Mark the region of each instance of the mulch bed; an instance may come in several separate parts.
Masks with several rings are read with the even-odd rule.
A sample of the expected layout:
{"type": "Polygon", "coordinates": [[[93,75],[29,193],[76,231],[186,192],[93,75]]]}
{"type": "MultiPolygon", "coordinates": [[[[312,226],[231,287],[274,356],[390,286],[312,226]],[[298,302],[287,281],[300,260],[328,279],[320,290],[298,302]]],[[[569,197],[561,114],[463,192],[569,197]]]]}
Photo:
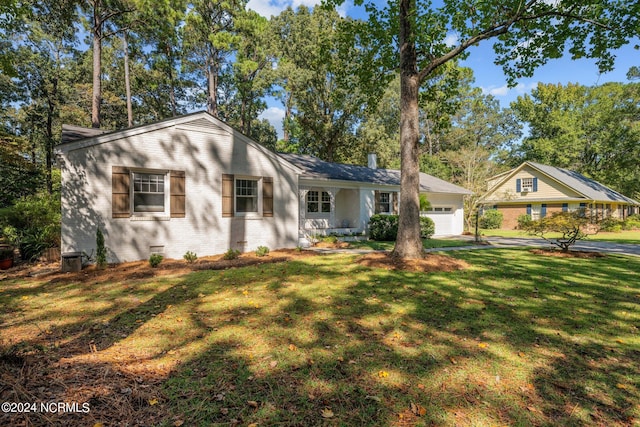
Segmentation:
{"type": "Polygon", "coordinates": [[[575,251],[563,252],[558,249],[531,249],[530,252],[534,254],[546,256],[566,258],[579,258],[583,259],[602,258],[607,255],[599,252],[585,251],[575,251]]]}
{"type": "Polygon", "coordinates": [[[189,265],[185,260],[169,259],[164,259],[158,267],[152,268],[147,260],[112,264],[101,270],[94,265],[86,267],[81,271],[76,273],[61,273],[59,263],[47,264],[23,264],[6,271],[0,276],[0,280],[20,278],[35,278],[39,280],[45,279],[51,283],[66,282],[73,282],[120,281],[128,279],[139,279],[174,274],[185,274],[199,270],[222,270],[234,267],[242,267],[261,264],[283,262],[304,257],[317,256],[317,253],[310,251],[299,251],[294,249],[272,250],[267,256],[259,257],[252,252],[242,254],[237,259],[225,260],[222,255],[210,256],[200,258],[195,262],[189,265]]]}
{"type": "Polygon", "coordinates": [[[462,260],[459,260],[445,255],[437,254],[429,254],[420,259],[404,260],[393,256],[389,253],[383,253],[377,252],[365,255],[358,260],[359,264],[369,267],[391,270],[401,270],[421,272],[449,272],[463,270],[469,267],[469,264],[462,260]]]}

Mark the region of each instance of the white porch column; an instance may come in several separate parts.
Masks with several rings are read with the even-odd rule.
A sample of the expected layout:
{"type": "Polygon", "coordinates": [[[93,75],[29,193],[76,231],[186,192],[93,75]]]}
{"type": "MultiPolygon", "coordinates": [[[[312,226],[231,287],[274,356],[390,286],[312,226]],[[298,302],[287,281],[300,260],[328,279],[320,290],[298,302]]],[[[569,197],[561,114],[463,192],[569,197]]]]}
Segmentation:
{"type": "Polygon", "coordinates": [[[339,190],[339,189],[334,187],[330,187],[325,189],[329,195],[330,197],[330,203],[331,205],[330,209],[329,224],[329,228],[336,228],[335,225],[335,203],[336,195],[339,190]]]}
{"type": "Polygon", "coordinates": [[[299,187],[299,229],[304,231],[305,227],[304,227],[306,220],[306,198],[308,191],[309,193],[309,188],[305,187],[299,187]]]}

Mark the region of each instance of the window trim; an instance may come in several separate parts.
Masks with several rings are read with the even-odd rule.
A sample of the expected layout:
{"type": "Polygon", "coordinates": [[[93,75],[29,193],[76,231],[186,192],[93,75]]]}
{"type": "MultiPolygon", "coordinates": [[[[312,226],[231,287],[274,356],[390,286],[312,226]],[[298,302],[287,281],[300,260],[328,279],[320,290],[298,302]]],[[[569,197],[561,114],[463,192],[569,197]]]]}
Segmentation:
{"type": "Polygon", "coordinates": [[[533,182],[534,178],[532,177],[524,177],[526,178],[522,178],[521,185],[522,187],[521,192],[533,192],[534,190],[534,186],[533,182]]]}
{"type": "Polygon", "coordinates": [[[381,191],[379,193],[379,213],[384,214],[391,214],[393,211],[393,197],[391,192],[387,192],[381,191]],[[388,197],[387,198],[387,202],[383,201],[384,196],[388,197]],[[386,204],[387,208],[385,211],[383,208],[386,204]]]}
{"type": "Polygon", "coordinates": [[[129,190],[130,202],[130,209],[131,217],[170,217],[170,189],[169,170],[131,168],[129,171],[130,178],[130,186],[129,190]],[[135,210],[136,205],[135,202],[135,174],[142,175],[161,175],[163,178],[163,211],[158,211],[144,212],[135,210]]]}
{"type": "Polygon", "coordinates": [[[331,213],[331,195],[327,191],[316,189],[307,191],[305,199],[306,209],[306,214],[313,216],[325,217],[331,213]],[[309,211],[311,204],[317,205],[318,210],[314,211],[309,211]],[[310,196],[315,193],[317,200],[310,201],[310,196]],[[328,210],[323,210],[324,206],[328,206],[328,210]]]}
{"type": "Polygon", "coordinates": [[[263,216],[263,177],[243,175],[234,175],[233,186],[233,206],[234,216],[243,217],[259,217],[263,216]],[[256,190],[257,194],[255,196],[257,206],[255,211],[238,211],[238,198],[237,189],[238,181],[252,181],[256,182],[256,190]]]}

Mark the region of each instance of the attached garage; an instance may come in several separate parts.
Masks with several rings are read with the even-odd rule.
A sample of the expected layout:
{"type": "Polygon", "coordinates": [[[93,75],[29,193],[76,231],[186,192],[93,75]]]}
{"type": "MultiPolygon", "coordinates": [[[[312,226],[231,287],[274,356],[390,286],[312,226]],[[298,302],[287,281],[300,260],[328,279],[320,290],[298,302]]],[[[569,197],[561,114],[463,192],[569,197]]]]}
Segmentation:
{"type": "Polygon", "coordinates": [[[463,212],[462,197],[450,194],[432,193],[426,193],[428,199],[431,205],[427,210],[420,214],[430,218],[434,221],[435,229],[434,237],[439,237],[457,235],[461,235],[464,230],[464,217],[463,212]]]}

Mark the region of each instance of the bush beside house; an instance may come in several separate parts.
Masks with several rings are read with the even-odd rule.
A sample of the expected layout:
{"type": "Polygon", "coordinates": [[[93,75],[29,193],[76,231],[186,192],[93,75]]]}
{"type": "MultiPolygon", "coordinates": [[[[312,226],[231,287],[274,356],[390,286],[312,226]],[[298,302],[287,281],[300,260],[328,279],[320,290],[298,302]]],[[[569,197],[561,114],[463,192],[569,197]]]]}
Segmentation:
{"type": "MultiPolygon", "coordinates": [[[[392,241],[397,238],[399,215],[376,214],[371,217],[369,223],[369,235],[370,239],[378,241],[392,241]]],[[[428,239],[434,235],[435,231],[435,223],[431,218],[425,217],[420,217],[420,222],[421,238],[428,239]]]]}
{"type": "Polygon", "coordinates": [[[492,210],[485,211],[483,215],[479,218],[479,224],[480,228],[485,229],[500,229],[502,225],[503,219],[503,213],[495,209],[490,209],[492,210]]]}

